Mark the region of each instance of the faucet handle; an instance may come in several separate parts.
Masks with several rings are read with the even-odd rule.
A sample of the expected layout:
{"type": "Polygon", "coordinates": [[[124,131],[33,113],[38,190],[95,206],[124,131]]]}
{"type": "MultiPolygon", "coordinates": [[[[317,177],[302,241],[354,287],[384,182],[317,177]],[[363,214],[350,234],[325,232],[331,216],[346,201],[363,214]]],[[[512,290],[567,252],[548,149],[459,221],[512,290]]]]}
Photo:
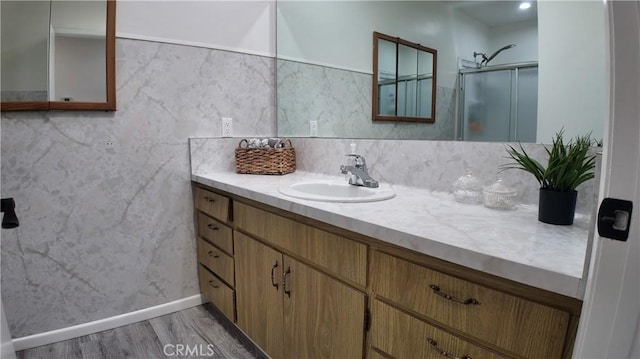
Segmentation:
{"type": "Polygon", "coordinates": [[[346,154],[347,157],[353,157],[355,161],[356,166],[366,166],[366,162],[364,157],[357,154],[346,154]]]}

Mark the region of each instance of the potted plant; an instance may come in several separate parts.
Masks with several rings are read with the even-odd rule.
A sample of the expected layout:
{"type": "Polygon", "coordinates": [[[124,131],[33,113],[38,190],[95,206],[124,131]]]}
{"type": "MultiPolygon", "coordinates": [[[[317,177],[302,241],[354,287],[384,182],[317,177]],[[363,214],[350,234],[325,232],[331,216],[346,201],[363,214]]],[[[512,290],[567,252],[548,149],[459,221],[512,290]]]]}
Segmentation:
{"type": "Polygon", "coordinates": [[[594,142],[589,135],[579,136],[565,144],[563,138],[563,131],[559,131],[554,138],[550,149],[545,145],[545,149],[548,155],[548,162],[546,167],[536,160],[528,155],[520,143],[520,151],[509,145],[507,150],[509,157],[516,162],[504,165],[501,169],[519,169],[533,174],[540,185],[538,216],[539,221],[552,224],[565,225],[573,225],[577,195],[576,187],[582,183],[594,177],[595,157],[591,152],[591,148],[594,142]]]}

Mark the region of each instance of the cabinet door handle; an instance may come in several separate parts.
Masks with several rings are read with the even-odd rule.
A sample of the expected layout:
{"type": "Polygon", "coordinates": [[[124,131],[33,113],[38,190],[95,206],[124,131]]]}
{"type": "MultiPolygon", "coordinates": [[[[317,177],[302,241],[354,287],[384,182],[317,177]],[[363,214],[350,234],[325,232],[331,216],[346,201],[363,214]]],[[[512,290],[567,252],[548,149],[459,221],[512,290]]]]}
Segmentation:
{"type": "Polygon", "coordinates": [[[215,199],[211,197],[207,196],[204,196],[203,199],[208,202],[212,203],[215,202],[215,199]]]}
{"type": "Polygon", "coordinates": [[[219,255],[215,255],[214,256],[213,251],[208,251],[208,255],[213,258],[219,258],[219,255]]]}
{"type": "Polygon", "coordinates": [[[291,289],[287,289],[287,277],[291,272],[291,271],[290,267],[288,267],[286,272],[283,275],[283,289],[285,294],[290,298],[291,291],[289,290],[291,289]]]}
{"type": "Polygon", "coordinates": [[[272,266],[271,273],[271,278],[272,286],[276,288],[277,291],[279,286],[279,285],[277,281],[275,279],[275,271],[278,266],[278,261],[276,260],[274,265],[272,266]]]}
{"type": "Polygon", "coordinates": [[[447,358],[452,359],[471,359],[471,357],[465,355],[461,357],[456,356],[438,347],[436,341],[430,338],[427,338],[427,340],[430,345],[431,349],[437,352],[441,355],[447,358]]]}
{"type": "Polygon", "coordinates": [[[219,230],[219,227],[213,224],[214,223],[210,223],[206,226],[210,229],[213,230],[219,230]]]}
{"type": "Polygon", "coordinates": [[[432,284],[428,285],[432,289],[433,293],[445,299],[458,303],[465,305],[476,305],[480,304],[480,302],[473,298],[469,298],[464,300],[457,298],[447,293],[442,292],[439,286],[432,284]]]}
{"type": "Polygon", "coordinates": [[[215,282],[211,280],[209,280],[208,283],[210,286],[216,289],[220,287],[219,286],[213,283],[215,282]]]}

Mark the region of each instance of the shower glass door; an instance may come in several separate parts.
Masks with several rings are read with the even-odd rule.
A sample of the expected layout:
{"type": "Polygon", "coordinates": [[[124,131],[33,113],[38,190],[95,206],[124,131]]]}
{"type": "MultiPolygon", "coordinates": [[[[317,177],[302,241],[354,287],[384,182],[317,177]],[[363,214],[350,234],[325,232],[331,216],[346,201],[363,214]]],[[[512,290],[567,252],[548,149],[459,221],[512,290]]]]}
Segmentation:
{"type": "Polygon", "coordinates": [[[537,66],[520,68],[511,66],[502,66],[498,69],[486,68],[461,71],[460,76],[461,89],[460,104],[460,117],[458,135],[458,139],[469,141],[493,141],[506,142],[511,141],[536,142],[537,114],[537,66]]]}

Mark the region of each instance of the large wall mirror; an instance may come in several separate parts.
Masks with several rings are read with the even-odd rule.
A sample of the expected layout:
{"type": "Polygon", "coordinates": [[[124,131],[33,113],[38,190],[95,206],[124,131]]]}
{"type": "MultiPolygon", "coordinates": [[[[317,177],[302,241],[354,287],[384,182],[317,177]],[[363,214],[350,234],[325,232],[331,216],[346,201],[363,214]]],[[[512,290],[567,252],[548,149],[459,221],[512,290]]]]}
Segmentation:
{"type": "MultiPolygon", "coordinates": [[[[509,141],[512,133],[523,142],[548,143],[555,132],[564,126],[567,137],[592,131],[595,138],[602,138],[606,101],[606,60],[604,15],[601,3],[590,1],[531,1],[530,9],[520,10],[520,1],[319,1],[277,0],[277,67],[277,135],[308,137],[317,123],[317,137],[431,140],[509,141]],[[435,122],[375,121],[374,107],[372,35],[375,31],[437,49],[437,62],[435,66],[434,99],[435,122]],[[489,72],[469,73],[478,70],[496,69],[503,65],[519,74],[499,82],[489,72]],[[498,98],[500,94],[513,97],[516,92],[528,100],[516,107],[513,100],[498,98]],[[511,116],[493,124],[482,122],[497,115],[511,116]],[[463,73],[468,100],[460,104],[463,73]],[[492,59],[482,64],[484,54],[488,59],[498,52],[492,59]],[[491,131],[497,125],[500,134],[491,131]],[[501,104],[498,109],[490,103],[501,104]],[[525,124],[524,118],[533,119],[525,124]]],[[[384,115],[401,108],[381,108],[378,113],[384,115]]],[[[380,96],[380,104],[393,96],[380,96]]]]}
{"type": "Polygon", "coordinates": [[[114,0],[92,0],[10,1],[2,0],[1,5],[1,91],[1,111],[35,110],[116,110],[115,85],[115,15],[116,5],[114,0]]]}
{"type": "Polygon", "coordinates": [[[428,47],[399,38],[377,32],[373,32],[373,51],[372,116],[373,120],[392,121],[424,122],[431,123],[435,122],[437,51],[428,47]]]}

